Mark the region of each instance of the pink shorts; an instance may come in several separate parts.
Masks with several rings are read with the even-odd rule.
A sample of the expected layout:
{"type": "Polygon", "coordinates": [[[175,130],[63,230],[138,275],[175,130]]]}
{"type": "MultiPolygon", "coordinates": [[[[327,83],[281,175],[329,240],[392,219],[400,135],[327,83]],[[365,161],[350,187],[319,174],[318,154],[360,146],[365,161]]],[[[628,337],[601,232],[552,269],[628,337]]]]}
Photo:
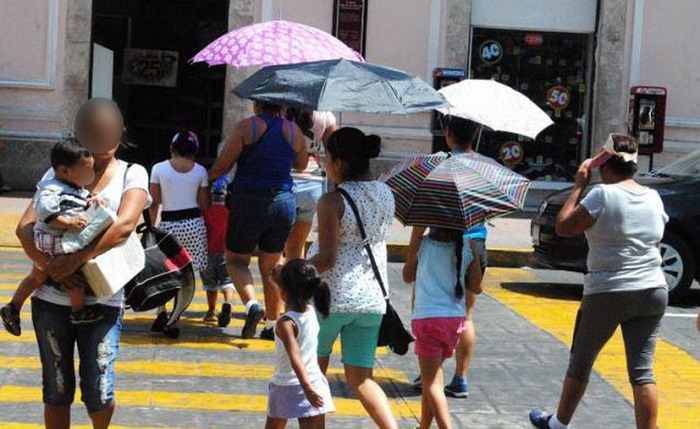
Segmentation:
{"type": "Polygon", "coordinates": [[[446,359],[453,356],[460,335],[465,329],[465,317],[438,317],[436,318],[416,319],[411,322],[412,330],[415,337],[415,343],[414,350],[416,355],[425,358],[442,358],[446,359]]]}

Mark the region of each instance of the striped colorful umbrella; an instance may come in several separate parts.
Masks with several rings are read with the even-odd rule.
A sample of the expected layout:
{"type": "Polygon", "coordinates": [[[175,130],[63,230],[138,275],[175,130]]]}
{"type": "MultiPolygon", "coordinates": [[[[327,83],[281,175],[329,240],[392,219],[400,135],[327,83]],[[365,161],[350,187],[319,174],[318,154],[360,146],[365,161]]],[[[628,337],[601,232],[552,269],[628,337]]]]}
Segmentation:
{"type": "Polygon", "coordinates": [[[530,182],[526,178],[509,170],[491,159],[477,154],[465,154],[454,156],[444,153],[440,153],[433,155],[424,155],[408,159],[398,164],[388,173],[381,178],[393,191],[396,204],[396,216],[404,225],[467,229],[488,219],[504,215],[522,209],[530,182]]]}

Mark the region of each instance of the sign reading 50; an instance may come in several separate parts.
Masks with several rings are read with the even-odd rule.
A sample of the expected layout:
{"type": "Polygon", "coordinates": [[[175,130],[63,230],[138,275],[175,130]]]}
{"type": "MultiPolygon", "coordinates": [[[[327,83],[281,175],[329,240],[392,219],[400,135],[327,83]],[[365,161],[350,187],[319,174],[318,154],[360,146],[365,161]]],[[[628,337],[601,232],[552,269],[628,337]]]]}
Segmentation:
{"type": "Polygon", "coordinates": [[[571,97],[570,93],[566,87],[559,85],[550,88],[547,93],[547,104],[553,109],[564,109],[569,105],[571,97]]]}

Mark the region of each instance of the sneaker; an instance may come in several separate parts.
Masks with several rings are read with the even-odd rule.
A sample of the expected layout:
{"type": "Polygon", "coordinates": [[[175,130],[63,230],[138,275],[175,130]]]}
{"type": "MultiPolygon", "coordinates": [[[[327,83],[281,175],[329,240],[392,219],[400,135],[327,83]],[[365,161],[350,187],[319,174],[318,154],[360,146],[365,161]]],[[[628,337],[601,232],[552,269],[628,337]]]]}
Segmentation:
{"type": "Polygon", "coordinates": [[[420,375],[419,376],[415,378],[411,384],[413,388],[418,389],[418,390],[422,389],[422,381],[420,375]]]}
{"type": "Polygon", "coordinates": [[[218,318],[218,325],[221,327],[226,327],[229,325],[231,318],[231,304],[227,303],[223,303],[222,306],[221,311],[218,318]]]}
{"type": "Polygon", "coordinates": [[[551,429],[548,423],[552,416],[552,415],[545,412],[537,409],[532,409],[529,415],[529,419],[533,426],[539,429],[551,429]]]}
{"type": "Polygon", "coordinates": [[[461,382],[458,380],[453,379],[451,383],[444,387],[444,391],[445,395],[449,397],[458,398],[469,398],[469,390],[467,381],[461,382]]]}
{"type": "Polygon", "coordinates": [[[21,336],[20,314],[18,310],[14,305],[10,303],[4,306],[0,310],[0,316],[2,319],[3,325],[7,332],[15,336],[21,336]]]}
{"type": "Polygon", "coordinates": [[[104,318],[104,315],[99,313],[92,308],[88,307],[85,307],[81,309],[76,311],[72,311],[70,315],[70,320],[73,325],[86,325],[91,324],[104,318]]]}
{"type": "Polygon", "coordinates": [[[217,315],[215,311],[207,311],[203,319],[204,322],[215,322],[218,320],[217,315]]]}
{"type": "Polygon", "coordinates": [[[159,312],[156,318],[152,324],[151,329],[152,332],[163,332],[168,321],[168,316],[166,311],[159,312]]]}
{"type": "Polygon", "coordinates": [[[260,335],[260,339],[271,341],[274,341],[275,334],[274,333],[274,329],[272,328],[266,328],[261,331],[260,335]]]}
{"type": "MultiPolygon", "coordinates": [[[[262,319],[264,315],[264,311],[259,304],[253,304],[250,308],[246,316],[245,323],[241,335],[243,339],[249,339],[254,337],[255,335],[257,325],[262,319]]],[[[221,322],[221,316],[220,318],[220,324],[221,322]]]]}

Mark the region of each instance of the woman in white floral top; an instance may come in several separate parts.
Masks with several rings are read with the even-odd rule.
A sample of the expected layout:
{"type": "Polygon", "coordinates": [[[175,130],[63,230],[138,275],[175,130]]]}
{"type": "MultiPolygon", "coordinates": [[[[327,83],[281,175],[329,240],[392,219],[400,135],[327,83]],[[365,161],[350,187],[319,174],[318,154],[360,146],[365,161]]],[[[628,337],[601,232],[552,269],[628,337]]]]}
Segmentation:
{"type": "MultiPolygon", "coordinates": [[[[329,318],[319,318],[320,327],[318,353],[320,367],[325,374],[333,344],[341,332],[342,357],[347,381],[377,426],[381,428],[396,428],[397,424],[389,406],[387,398],[380,386],[371,377],[380,325],[387,306],[363,243],[354,213],[341,194],[336,191],[322,196],[318,208],[319,236],[309,252],[310,260],[331,288],[331,303],[329,318]]],[[[358,209],[384,284],[387,285],[386,252],[386,234],[391,224],[394,213],[394,198],[387,185],[369,178],[369,160],[379,155],[381,141],[378,136],[366,135],[358,129],[346,127],[334,132],[329,138],[327,146],[326,168],[331,179],[353,199],[358,209]]]]}

